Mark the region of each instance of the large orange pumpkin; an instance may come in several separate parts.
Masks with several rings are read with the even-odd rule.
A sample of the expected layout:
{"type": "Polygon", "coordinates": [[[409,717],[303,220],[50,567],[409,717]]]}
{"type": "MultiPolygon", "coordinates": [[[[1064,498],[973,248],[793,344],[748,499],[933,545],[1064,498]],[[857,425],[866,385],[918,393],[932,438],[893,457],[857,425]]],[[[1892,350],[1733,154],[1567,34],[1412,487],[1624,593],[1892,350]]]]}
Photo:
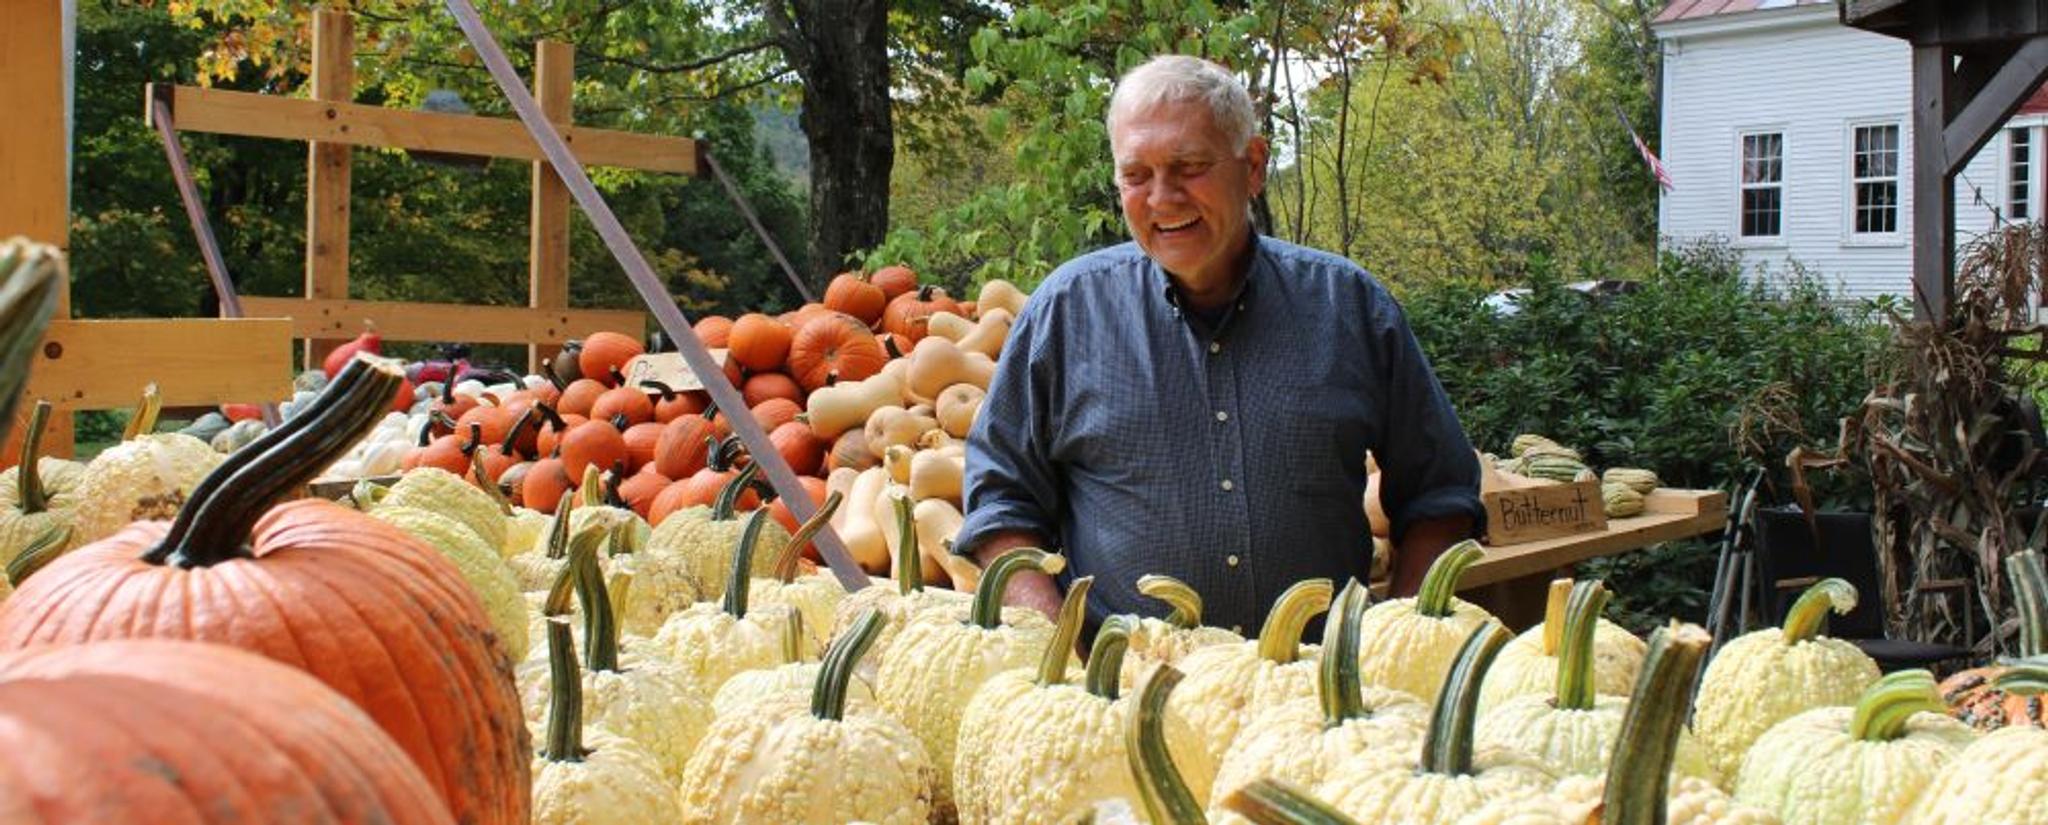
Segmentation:
{"type": "Polygon", "coordinates": [[[878,373],[889,358],[866,325],[851,316],[834,312],[815,319],[800,328],[792,345],[787,370],[808,393],[840,381],[858,381],[878,373]]]}
{"type": "Polygon", "coordinates": [[[136,639],[33,649],[0,655],[0,800],[0,819],[44,823],[200,823],[315,822],[401,825],[454,822],[434,789],[395,742],[347,698],[302,671],[230,646],[181,641],[136,639]]]}
{"type": "Polygon", "coordinates": [[[724,437],[729,431],[716,408],[712,406],[699,415],[682,416],[665,425],[654,451],[654,466],[662,476],[678,480],[688,477],[705,465],[709,445],[724,437]]]}
{"type": "Polygon", "coordinates": [[[744,402],[751,408],[776,399],[786,400],[799,405],[805,395],[798,383],[787,374],[780,372],[759,372],[749,376],[740,388],[744,402]]]}
{"type": "Polygon", "coordinates": [[[847,272],[836,275],[828,285],[823,302],[826,308],[852,316],[871,326],[878,322],[888,300],[887,294],[866,276],[857,272],[847,272]]]}
{"type": "Polygon", "coordinates": [[[623,415],[628,426],[653,421],[655,416],[655,404],[645,390],[639,387],[627,385],[622,375],[615,374],[612,387],[599,395],[591,405],[588,415],[592,420],[611,421],[623,415]]]}
{"type": "Polygon", "coordinates": [[[818,438],[806,423],[791,420],[773,427],[770,433],[770,440],[777,451],[796,474],[807,477],[816,475],[823,463],[827,446],[826,442],[818,438]]]}
{"type": "Polygon", "coordinates": [[[644,347],[638,339],[618,332],[602,331],[591,334],[585,339],[578,357],[581,376],[601,381],[607,386],[615,385],[617,372],[623,371],[628,361],[644,352],[644,347]]]}
{"type": "Polygon", "coordinates": [[[693,331],[707,349],[727,348],[730,334],[734,324],[733,320],[723,316],[712,315],[703,317],[693,325],[693,331]]]}
{"type": "Polygon", "coordinates": [[[895,265],[879,268],[869,279],[882,289],[888,299],[892,300],[901,295],[915,291],[919,284],[918,277],[915,272],[906,266],[895,265]]]}
{"type": "Polygon", "coordinates": [[[884,313],[882,321],[882,331],[902,336],[913,345],[927,335],[930,316],[936,312],[944,311],[960,315],[961,308],[943,289],[934,285],[926,285],[913,292],[900,295],[891,300],[884,313]]]}
{"type": "Polygon", "coordinates": [[[780,369],[787,357],[793,334],[790,328],[774,318],[758,313],[748,313],[736,320],[728,338],[729,355],[749,371],[762,372],[780,369]]]}
{"type": "MultiPolygon", "coordinates": [[[[396,528],[330,501],[306,499],[275,506],[337,458],[380,419],[401,374],[388,362],[374,364],[358,358],[337,376],[314,406],[234,454],[196,487],[174,523],[141,522],[59,558],[26,580],[0,607],[0,651],[138,637],[223,642],[309,672],[356,704],[403,748],[460,823],[521,825],[528,820],[531,752],[506,648],[500,643],[477,596],[450,560],[396,528]]],[[[169,723],[152,718],[138,729],[169,723]]]]}

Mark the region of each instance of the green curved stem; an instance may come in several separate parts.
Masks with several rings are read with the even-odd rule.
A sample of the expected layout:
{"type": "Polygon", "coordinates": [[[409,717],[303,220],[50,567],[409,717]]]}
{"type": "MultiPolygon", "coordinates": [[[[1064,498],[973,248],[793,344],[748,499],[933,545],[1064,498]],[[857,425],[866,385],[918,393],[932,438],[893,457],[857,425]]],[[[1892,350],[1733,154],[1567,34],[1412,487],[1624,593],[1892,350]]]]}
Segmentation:
{"type": "Polygon", "coordinates": [[[605,485],[603,479],[603,473],[594,462],[587,465],[577,487],[580,504],[587,507],[605,506],[605,485]]]}
{"type": "Polygon", "coordinates": [[[2019,633],[2018,652],[2020,657],[2036,657],[2048,652],[2048,572],[2044,572],[2044,565],[2040,554],[2032,549],[2012,555],[2007,561],[2007,576],[2012,585],[2019,618],[2019,633]]]}
{"type": "Polygon", "coordinates": [[[970,609],[970,623],[985,629],[994,629],[1000,625],[1002,604],[1009,584],[1017,573],[1027,570],[1034,570],[1049,575],[1055,575],[1065,568],[1065,558],[1034,548],[1016,548],[999,557],[985,569],[977,587],[970,609]]]}
{"type": "MultiPolygon", "coordinates": [[[[322,404],[315,404],[313,410],[288,419],[230,455],[196,485],[174,519],[167,536],[181,535],[189,531],[205,500],[215,497],[235,473],[250,466],[266,451],[310,431],[319,413],[332,411],[322,404]]],[[[319,398],[341,397],[356,390],[356,386],[368,377],[366,371],[344,368],[323,389],[319,398]]],[[[369,507],[361,506],[365,499],[372,505],[381,500],[388,490],[363,480],[352,487],[351,496],[357,500],[360,509],[367,511],[369,507]],[[366,484],[369,494],[365,497],[366,484]]]]}
{"type": "Polygon", "coordinates": [[[1826,631],[1829,613],[1846,614],[1857,605],[1858,593],[1853,585],[1841,578],[1828,578],[1811,585],[1790,608],[1782,626],[1783,640],[1788,645],[1808,640],[1826,631]]]}
{"type": "Polygon", "coordinates": [[[800,567],[799,563],[802,557],[802,549],[826,524],[845,499],[839,491],[832,491],[812,517],[801,525],[777,556],[773,578],[786,584],[793,581],[800,567]]]}
{"type": "Polygon", "coordinates": [[[2048,657],[2032,657],[2017,659],[2008,659],[2001,662],[2006,669],[1993,680],[1997,688],[2011,694],[2023,696],[2038,696],[2048,692],[2048,657]]]}
{"type": "Polygon", "coordinates": [[[762,528],[768,517],[766,508],[759,508],[750,513],[735,548],[724,595],[721,603],[723,611],[735,619],[745,619],[748,603],[752,561],[762,528]]]}
{"type": "Polygon", "coordinates": [[[567,561],[557,570],[543,601],[542,614],[548,617],[569,615],[575,601],[583,596],[581,590],[583,583],[581,561],[585,555],[594,557],[596,542],[602,536],[601,531],[594,527],[587,527],[568,542],[570,546],[563,554],[567,561]]]}
{"type": "Polygon", "coordinates": [[[1280,596],[1261,627],[1256,649],[1260,658],[1279,664],[1291,663],[1298,657],[1302,634],[1308,622],[1328,609],[1331,603],[1334,587],[1330,579],[1312,579],[1296,583],[1280,596]]]}
{"type": "Polygon", "coordinates": [[[1569,600],[1562,644],[1558,655],[1555,702],[1557,708],[1569,710],[1591,710],[1596,698],[1594,674],[1595,651],[1594,638],[1599,618],[1611,595],[1599,581],[1583,581],[1573,586],[1569,600]]]}
{"type": "Polygon", "coordinates": [[[48,502],[38,468],[40,445],[52,407],[48,401],[38,400],[31,411],[22,443],[18,461],[18,510],[25,514],[44,512],[48,509],[48,502]]]}
{"type": "Polygon", "coordinates": [[[847,688],[861,659],[879,636],[887,619],[877,610],[870,607],[860,615],[849,629],[833,642],[824,654],[813,690],[811,708],[812,716],[822,720],[843,720],[847,688]]]}
{"type": "Polygon", "coordinates": [[[1424,772],[1456,776],[1471,775],[1474,734],[1480,683],[1499,651],[1513,636],[1497,622],[1489,620],[1470,634],[1462,646],[1438,697],[1426,738],[1419,768],[1424,772]]]}
{"type": "Polygon", "coordinates": [[[1203,823],[1207,821],[1202,805],[1185,783],[1169,752],[1164,731],[1168,700],[1173,689],[1183,678],[1181,671],[1163,664],[1154,669],[1141,688],[1136,704],[1126,721],[1125,740],[1128,765],[1137,782],[1151,823],[1203,823]]]}
{"type": "Polygon", "coordinates": [[[899,532],[892,572],[896,581],[899,596],[907,596],[923,590],[922,569],[918,545],[916,541],[911,507],[907,495],[892,500],[899,532]]]}
{"type": "Polygon", "coordinates": [[[357,481],[351,487],[348,498],[356,510],[367,512],[382,502],[389,494],[389,488],[365,478],[357,481]]]}
{"type": "Polygon", "coordinates": [[[1857,701],[1850,725],[1850,735],[1858,741],[1877,742],[1893,741],[1904,735],[1907,722],[1912,715],[1922,712],[1944,713],[1947,707],[1942,701],[1931,673],[1923,669],[1911,669],[1886,674],[1864,691],[1857,701]]]}
{"type": "Polygon", "coordinates": [[[712,520],[734,520],[737,503],[742,493],[750,486],[753,479],[759,471],[759,464],[750,463],[745,467],[740,469],[736,474],[721,490],[714,502],[712,516],[712,520]]]}
{"type": "Polygon", "coordinates": [[[1222,800],[1222,807],[1246,818],[1256,825],[1357,825],[1357,821],[1293,785],[1273,778],[1261,778],[1238,788],[1222,800]]]}
{"type": "Polygon", "coordinates": [[[1042,654],[1037,671],[1036,684],[1040,687],[1049,687],[1066,683],[1067,666],[1080,634],[1085,616],[1087,595],[1092,586],[1093,576],[1078,578],[1071,582],[1059,611],[1054,632],[1042,654]]]}
{"type": "Polygon", "coordinates": [[[607,532],[592,526],[577,537],[568,566],[575,569],[578,582],[576,592],[582,608],[584,622],[585,666],[592,672],[620,673],[618,626],[610,592],[597,559],[598,548],[607,538],[607,532]]]}
{"type": "Polygon", "coordinates": [[[780,642],[783,661],[787,664],[802,664],[805,632],[801,611],[794,606],[788,606],[785,620],[780,637],[780,642]]]}
{"type": "Polygon", "coordinates": [[[1603,825],[1662,825],[1666,821],[1668,783],[1680,736],[1689,720],[1694,683],[1713,639],[1698,625],[1676,623],[1654,631],[1612,752],[1604,794],[1603,825]]]}
{"type": "Polygon", "coordinates": [[[1333,619],[1327,622],[1324,631],[1324,649],[1319,664],[1318,693],[1323,711],[1325,728],[1337,728],[1347,720],[1363,718],[1368,715],[1363,702],[1359,666],[1360,625],[1370,594],[1353,578],[1338,595],[1331,607],[1333,619]]]}
{"type": "Polygon", "coordinates": [[[142,435],[153,433],[160,414],[162,401],[158,386],[152,382],[145,386],[140,400],[124,430],[122,441],[131,441],[142,435]]]}
{"type": "Polygon", "coordinates": [[[55,523],[32,541],[5,565],[5,574],[10,586],[17,588],[29,577],[65,553],[74,529],[69,524],[55,523]]]}
{"type": "Polygon", "coordinates": [[[546,620],[549,657],[550,686],[546,740],[540,756],[552,762],[582,762],[588,751],[583,747],[581,674],[576,664],[573,639],[566,618],[553,617],[546,620]]]}
{"type": "Polygon", "coordinates": [[[1415,609],[1418,614],[1435,618],[1444,618],[1452,615],[1453,601],[1459,580],[1465,572],[1485,554],[1477,541],[1465,540],[1447,549],[1432,562],[1416,596],[1415,609]]]}
{"type": "Polygon", "coordinates": [[[1542,639],[1543,654],[1548,657],[1557,657],[1565,634],[1566,610],[1575,582],[1567,577],[1551,580],[1548,589],[1542,639]]]}
{"type": "Polygon", "coordinates": [[[1183,582],[1170,576],[1154,574],[1143,576],[1137,581],[1137,589],[1142,594],[1167,603],[1171,607],[1166,622],[1180,629],[1191,629],[1200,626],[1203,609],[1203,603],[1200,594],[1183,582]]]}
{"type": "Polygon", "coordinates": [[[1107,618],[1100,627],[1090,650],[1084,677],[1085,688],[1089,694],[1113,702],[1119,698],[1121,669],[1128,649],[1130,635],[1137,626],[1136,618],[1130,616],[1118,615],[1107,618]]]}
{"type": "Polygon", "coordinates": [[[642,521],[637,518],[628,518],[620,521],[611,532],[611,539],[607,546],[608,556],[632,555],[642,552],[651,538],[651,529],[642,521]]]}
{"type": "Polygon", "coordinates": [[[478,450],[470,453],[470,469],[474,482],[498,505],[501,515],[510,517],[514,514],[513,506],[499,485],[491,479],[485,469],[483,459],[484,451],[478,450]]]}
{"type": "Polygon", "coordinates": [[[224,462],[203,480],[160,543],[141,557],[151,564],[174,564],[182,568],[204,567],[235,558],[249,557],[246,543],[253,527],[275,503],[293,494],[351,448],[355,442],[381,419],[384,408],[403,377],[393,362],[359,358],[351,361],[341,374],[360,373],[358,380],[344,384],[339,377],[314,402],[315,409],[301,414],[236,453],[251,455],[244,462],[224,462]],[[208,488],[206,497],[199,497],[200,488],[208,488]],[[217,477],[226,479],[207,485],[217,477]]]}
{"type": "Polygon", "coordinates": [[[545,554],[547,558],[554,559],[565,558],[569,552],[573,511],[577,499],[575,491],[564,491],[558,503],[549,526],[549,539],[545,554]]]}

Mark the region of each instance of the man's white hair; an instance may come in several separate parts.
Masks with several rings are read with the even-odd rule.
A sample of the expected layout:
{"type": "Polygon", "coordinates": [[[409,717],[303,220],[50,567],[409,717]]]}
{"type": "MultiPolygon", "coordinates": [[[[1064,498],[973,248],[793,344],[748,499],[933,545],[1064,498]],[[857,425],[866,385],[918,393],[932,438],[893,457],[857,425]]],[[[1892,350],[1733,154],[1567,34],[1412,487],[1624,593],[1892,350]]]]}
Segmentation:
{"type": "Polygon", "coordinates": [[[1181,55],[1164,55],[1152,59],[1126,73],[1116,84],[1105,120],[1113,141],[1117,123],[1121,117],[1169,104],[1195,102],[1208,107],[1216,124],[1239,154],[1243,153],[1256,133],[1256,115],[1249,93],[1235,75],[1216,63],[1197,57],[1181,55]]]}

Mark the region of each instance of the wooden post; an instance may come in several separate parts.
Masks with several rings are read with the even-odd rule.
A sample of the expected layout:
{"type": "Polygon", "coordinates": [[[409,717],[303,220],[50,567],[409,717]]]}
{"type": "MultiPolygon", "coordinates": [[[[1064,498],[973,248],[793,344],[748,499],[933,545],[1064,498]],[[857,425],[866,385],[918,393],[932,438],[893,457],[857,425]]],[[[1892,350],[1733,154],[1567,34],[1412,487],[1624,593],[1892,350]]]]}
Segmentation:
{"type": "MultiPolygon", "coordinates": [[[[532,165],[529,293],[529,307],[559,309],[568,307],[569,223],[571,200],[568,191],[550,164],[542,160],[532,165]]],[[[574,47],[569,43],[543,39],[535,44],[534,94],[546,119],[566,127],[573,120],[574,47]]],[[[558,341],[528,344],[528,372],[539,372],[542,360],[554,357],[561,350],[558,341]]]]}
{"type": "Polygon", "coordinates": [[[1923,320],[1944,318],[1953,299],[1954,240],[1954,175],[1945,172],[1950,166],[1946,148],[1945,134],[1956,86],[1950,50],[1943,45],[1914,45],[1912,49],[1913,103],[1912,113],[1913,169],[1913,273],[1915,317],[1923,320]]]}
{"type": "MultiPolygon", "coordinates": [[[[307,216],[307,258],[305,298],[342,299],[348,298],[351,177],[351,147],[341,144],[310,142],[309,149],[307,216]]],[[[323,7],[315,11],[313,27],[314,51],[311,83],[314,100],[351,102],[353,98],[353,42],[351,17],[344,11],[323,7]]],[[[308,339],[305,352],[306,368],[317,368],[329,352],[344,341],[335,339],[308,339]]]]}
{"type": "MultiPolygon", "coordinates": [[[[70,2],[44,0],[12,9],[5,24],[0,26],[0,111],[8,114],[0,119],[0,238],[19,235],[68,250],[70,58],[65,29],[74,7],[70,2]]],[[[74,441],[71,415],[54,415],[44,437],[45,451],[69,456],[74,441]]],[[[23,421],[32,405],[24,402],[17,407],[18,415],[8,444],[0,450],[0,467],[14,464],[23,421]]],[[[69,275],[58,287],[55,318],[69,318],[69,275]]]]}

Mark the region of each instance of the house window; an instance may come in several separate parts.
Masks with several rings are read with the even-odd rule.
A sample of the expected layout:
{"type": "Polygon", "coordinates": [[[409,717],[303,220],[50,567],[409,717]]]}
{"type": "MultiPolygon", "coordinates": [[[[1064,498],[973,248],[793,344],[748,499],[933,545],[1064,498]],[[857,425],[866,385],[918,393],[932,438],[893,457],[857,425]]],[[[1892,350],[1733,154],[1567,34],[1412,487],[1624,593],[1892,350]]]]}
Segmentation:
{"type": "Polygon", "coordinates": [[[1854,133],[1852,167],[1854,202],[1853,227],[1856,234],[1896,233],[1898,229],[1899,203],[1899,183],[1898,179],[1900,130],[1897,125],[1855,126],[1854,133]]]}
{"type": "Polygon", "coordinates": [[[1783,134],[1778,132],[1745,134],[1741,138],[1741,165],[1739,233],[1741,237],[1778,237],[1781,233],[1783,194],[1783,134]]]}
{"type": "Polygon", "coordinates": [[[2007,205],[2007,212],[2010,220],[2023,221],[2031,217],[2030,203],[2031,163],[2031,128],[2014,128],[2008,130],[2009,145],[2007,205]]]}

